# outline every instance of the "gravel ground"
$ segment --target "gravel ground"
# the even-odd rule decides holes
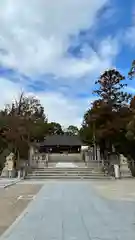
[[[0,235],[10,226],[21,213],[27,206],[30,201],[32,200],[32,196],[36,195],[38,193],[42,186],[42,184],[22,184],[24,185],[17,184],[5,189],[0,188],[0,213],[1,211],[0,218]]]

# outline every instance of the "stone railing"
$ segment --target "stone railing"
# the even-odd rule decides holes
[[[48,167],[49,157],[49,155],[47,154],[36,153],[32,155],[30,160],[29,161],[29,167],[32,168],[41,168]]]

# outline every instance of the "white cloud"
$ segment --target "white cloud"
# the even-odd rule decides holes
[[[19,94],[21,91],[21,86],[20,86],[17,84],[8,80],[9,79],[1,78],[0,76],[0,90],[1,88],[0,94],[1,98],[0,103],[0,108],[2,108],[7,104],[12,102],[13,100],[18,98]]]
[[[69,126],[71,124],[79,126],[81,125],[84,112],[84,108],[85,110],[88,106],[88,99],[84,99],[80,100],[69,98],[65,96],[60,93],[52,92],[48,92],[47,94],[43,93],[40,93],[36,96],[38,96],[45,109],[45,111],[47,114],[49,120],[51,121],[55,121],[59,122],[65,127]]]
[[[86,59],[77,59],[66,56],[66,52],[70,44],[69,40],[71,35],[79,33],[80,30],[89,28],[93,26],[95,21],[97,12],[109,1],[107,0],[97,0],[93,1],[89,0],[50,0],[33,0],[29,1],[25,0],[1,0],[0,5],[0,48],[7,50],[8,54],[3,56],[0,60],[4,65],[17,69],[26,74],[33,74],[50,73],[62,77],[75,77],[82,76],[87,73],[92,71],[91,62],[105,61],[106,66],[106,62],[104,54],[101,56],[102,60],[98,58],[98,56],[91,52],[90,56]],[[96,64],[94,68],[97,68]]]
[[[4,78],[0,78],[0,89],[4,89],[1,91],[1,95],[0,108],[3,108],[6,104],[10,104],[12,102],[16,99],[19,99],[19,97],[22,91],[25,91],[25,95],[34,95],[39,99],[45,110],[45,114],[47,115],[49,121],[54,121],[59,122],[62,126],[66,127],[72,124],[79,126],[81,125],[84,112],[88,107],[90,103],[90,99],[85,99],[79,100],[71,98],[69,98],[60,93],[56,92],[49,92],[47,93],[43,92],[39,92],[35,94],[34,92],[29,92],[23,87],[19,84],[14,83]]]
[[[132,19],[132,23],[130,27],[128,27],[125,31],[125,40],[127,44],[133,48],[135,47],[135,4],[132,9],[132,14],[131,12],[132,16],[131,14]]]
[[[126,40],[131,47],[135,47],[135,25],[133,25],[133,26],[127,29],[126,32]]]
[[[113,56],[115,57],[119,51],[118,38],[113,39],[110,37],[109,37],[105,39],[99,44],[99,54],[104,58],[102,59],[107,59],[107,61],[109,57],[111,61]]]
[[[107,38],[99,41],[98,45],[97,52],[87,45],[83,46],[82,52],[84,57],[80,59],[67,55],[67,50],[70,45],[70,36],[78,34],[82,30],[89,29],[95,24],[98,11],[110,0],[29,0],[0,0],[0,49],[4,49],[6,51],[0,51],[0,64],[14,69],[26,75],[31,76],[31,83],[42,74],[50,74],[54,75],[53,81],[57,81],[59,85],[58,89],[60,89],[61,81],[66,81],[65,84],[70,87],[72,92],[82,89],[82,92],[91,88],[91,84],[95,78],[101,72],[105,69],[110,67],[119,50],[117,42],[117,39]],[[82,120],[83,114],[88,105],[88,99],[77,99],[66,96],[56,90],[47,93],[41,92],[36,93],[43,104],[46,112],[50,121],[56,121],[66,126],[70,124],[79,124]],[[22,88],[27,89],[28,82],[21,82],[22,85],[16,84],[4,79],[0,78],[0,86],[3,91],[1,97],[0,107],[11,100],[18,95]],[[83,80],[86,75],[87,79]]]

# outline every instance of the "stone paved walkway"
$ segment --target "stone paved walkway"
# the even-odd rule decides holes
[[[40,191],[36,198],[31,202],[23,218],[12,227],[11,228],[0,240],[70,240],[135,240],[135,202],[118,202],[114,200],[110,200],[102,197],[94,190],[92,182],[62,182],[58,181],[56,182],[45,182],[44,187]]]

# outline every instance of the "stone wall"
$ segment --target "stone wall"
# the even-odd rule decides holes
[[[32,145],[29,150],[29,167],[32,168],[41,168],[45,167],[46,163],[48,160],[48,154],[43,153],[39,153],[36,148],[35,149]]]
[[[67,154],[51,153],[53,154],[49,154],[49,160],[50,164],[52,162],[81,162],[82,160],[82,155],[79,153],[75,153]]]

